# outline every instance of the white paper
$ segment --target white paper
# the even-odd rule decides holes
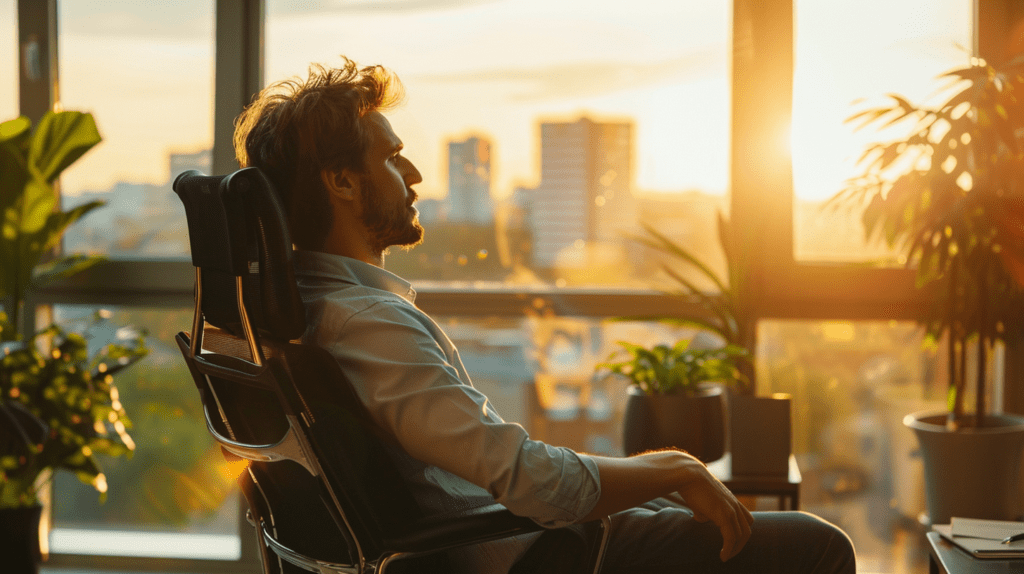
[[[951,521],[951,533],[953,537],[965,537],[1000,541],[1014,535],[1024,533],[1024,522],[989,520],[953,517]],[[1024,544],[1023,540],[1020,544]]]

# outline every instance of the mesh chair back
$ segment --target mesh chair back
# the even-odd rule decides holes
[[[304,309],[295,283],[291,244],[280,202],[266,177],[257,168],[246,168],[225,176],[205,176],[193,169],[176,177],[173,188],[185,206],[193,265],[203,270],[203,295],[202,310],[207,322],[241,335],[239,313],[236,301],[235,277],[243,277],[245,301],[253,327],[277,340],[297,339],[305,329]]]

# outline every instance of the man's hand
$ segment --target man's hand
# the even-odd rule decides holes
[[[681,451],[658,451],[627,458],[592,457],[599,467],[601,486],[601,496],[596,506],[584,520],[598,519],[676,492],[694,513],[695,520],[714,523],[720,530],[724,541],[719,557],[724,561],[733,557],[743,548],[750,536],[753,516],[718,479],[714,477],[700,461]]]
[[[719,480],[711,474],[703,464],[695,459],[688,465],[693,476],[691,481],[677,491],[694,514],[694,519],[701,522],[712,521],[719,529],[723,538],[723,545],[719,555],[723,562],[733,557],[744,547],[750,536],[753,516]]]

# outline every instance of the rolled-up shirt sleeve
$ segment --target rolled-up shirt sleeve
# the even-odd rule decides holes
[[[579,521],[591,512],[601,493],[598,469],[591,457],[530,439],[522,425],[505,422],[492,409],[487,397],[463,380],[465,372],[455,350],[441,330],[413,306],[384,300],[343,319],[332,328],[317,329],[314,343],[329,350],[336,357],[375,422],[393,437],[410,456],[446,471],[483,488],[514,514],[531,518],[544,527],[557,527]],[[318,310],[321,325],[332,325],[330,304]],[[441,345],[449,346],[450,357]]]

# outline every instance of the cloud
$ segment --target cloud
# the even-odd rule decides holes
[[[211,3],[194,0],[170,2],[125,3],[106,0],[92,0],[88,2],[70,2],[61,5],[61,33],[82,36],[93,36],[123,38],[150,38],[211,41],[214,18]]]
[[[326,0],[322,1],[294,0],[279,0],[274,7],[274,12],[282,14],[304,14],[351,13],[355,12],[370,13],[386,13],[409,12],[454,9],[492,2],[496,0]]]
[[[565,63],[535,68],[503,68],[417,76],[419,80],[442,83],[460,82],[477,83],[511,83],[522,86],[509,97],[515,101],[522,101],[584,97],[604,94],[622,90],[665,83],[669,81],[683,79],[699,79],[711,76],[724,65],[725,51],[710,49],[674,58],[653,62],[614,62],[610,61]]]

